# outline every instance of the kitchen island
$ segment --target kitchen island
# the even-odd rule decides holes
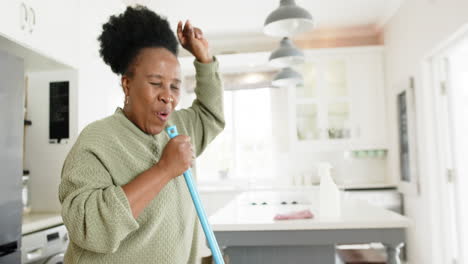
[[[408,218],[388,210],[373,206],[363,201],[343,198],[341,217],[333,219],[321,219],[318,215],[318,204],[316,199],[304,194],[283,195],[271,193],[267,195],[246,192],[239,195],[209,218],[219,245],[230,260],[230,264],[251,263],[285,263],[330,264],[335,263],[335,245],[340,244],[358,244],[380,242],[386,246],[389,264],[400,264],[399,252],[405,241],[405,232],[410,223]],[[273,220],[275,214],[303,210],[310,209],[315,216],[311,219],[289,220]]]

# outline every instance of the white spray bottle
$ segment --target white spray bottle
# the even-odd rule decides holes
[[[341,214],[341,208],[340,193],[336,185],[331,177],[331,170],[332,166],[328,163],[318,163],[318,175],[320,176],[319,199],[319,215],[320,219],[336,219],[340,218]]]

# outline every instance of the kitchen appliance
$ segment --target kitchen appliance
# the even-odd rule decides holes
[[[22,211],[22,164],[23,116],[23,110],[24,90],[23,86],[24,72],[24,64],[22,59],[13,56],[5,52],[0,50],[0,183],[0,264],[11,264],[20,263],[21,257],[21,233]]]
[[[344,199],[352,198],[362,200],[367,202],[370,204],[393,211],[400,214],[403,214],[403,200],[401,195],[398,190],[394,187],[382,187],[380,188],[354,188],[344,189]]]
[[[64,254],[69,242],[68,234],[64,225],[61,225],[25,235],[24,234],[22,242],[22,256],[23,264],[63,264]]]
[[[318,199],[317,191],[311,192],[305,192],[293,190],[289,191],[265,190],[254,190],[245,193],[238,201],[240,206],[252,206],[257,208],[261,208],[268,205],[279,206],[277,205],[286,206],[291,205],[308,206]]]

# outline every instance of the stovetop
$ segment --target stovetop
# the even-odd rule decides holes
[[[317,194],[314,192],[307,193],[305,192],[296,192],[292,191],[286,192],[262,191],[250,191],[243,196],[240,202],[240,205],[247,206],[256,206],[260,207],[269,205],[278,206],[285,205],[283,206],[294,205],[306,205],[311,204],[311,200],[317,198]]]

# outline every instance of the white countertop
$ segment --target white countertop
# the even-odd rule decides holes
[[[392,228],[407,228],[410,224],[410,220],[406,217],[385,209],[373,206],[366,202],[353,199],[347,199],[342,202],[342,210],[341,217],[331,220],[321,219],[318,216],[318,204],[312,204],[282,205],[278,204],[272,205],[250,205],[246,203],[246,198],[250,195],[247,193],[242,193],[210,217],[209,221],[214,231],[246,231],[281,230],[316,230],[339,229],[369,229]],[[304,210],[309,208],[315,217],[311,219],[289,220],[273,220],[274,216],[279,213]]]
[[[32,213],[24,214],[22,222],[22,235],[26,234],[51,227],[59,225],[63,223],[62,217],[61,217],[60,213],[36,213]]]
[[[319,184],[307,185],[295,185],[273,186],[257,186],[253,187],[233,185],[234,184],[217,183],[219,184],[203,184],[198,186],[198,192],[202,193],[223,192],[221,193],[232,192],[261,191],[296,191],[313,190],[319,188]],[[338,188],[342,190],[369,189],[377,189],[394,188],[398,187],[394,184],[388,183],[357,183],[337,184]]]

